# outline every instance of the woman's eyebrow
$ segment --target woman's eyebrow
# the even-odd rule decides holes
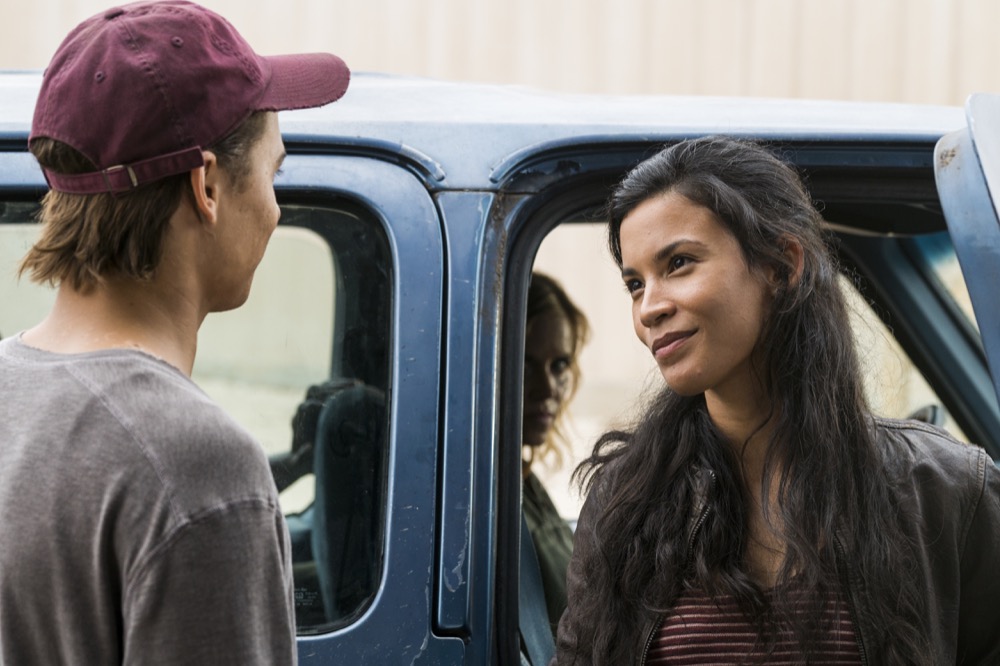
[[[700,241],[689,238],[681,238],[665,246],[656,252],[653,257],[653,262],[659,264],[666,260],[675,253],[678,248],[685,245],[694,245],[705,248],[705,244]],[[634,276],[638,274],[636,270],[630,267],[623,267],[621,272],[622,278]]]

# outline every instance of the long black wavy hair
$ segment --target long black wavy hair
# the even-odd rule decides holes
[[[807,664],[819,635],[827,628],[817,613],[791,613],[791,581],[796,592],[830,600],[848,581],[837,561],[850,561],[852,585],[861,584],[874,617],[884,631],[869,638],[884,664],[919,664],[927,662],[920,600],[908,536],[899,528],[901,511],[888,492],[891,473],[877,447],[838,271],[819,215],[797,173],[762,145],[737,139],[707,137],[674,144],[632,169],[610,198],[608,240],[612,255],[621,268],[620,228],[624,218],[642,202],[670,191],[709,209],[737,240],[750,270],[777,276],[776,291],[753,355],[754,368],[771,401],[773,430],[767,445],[760,497],[777,497],[777,517],[764,508],[766,521],[780,531],[787,551],[770,598],[748,573],[746,559],[751,511],[738,448],[727,443],[710,420],[703,395],[685,397],[663,388],[632,430],[605,433],[575,473],[579,482],[605,499],[593,527],[599,544],[581,564],[591,590],[577,612],[591,615],[595,630],[592,655],[594,664],[630,663],[637,658],[629,634],[647,618],[665,613],[682,589],[699,588],[713,595],[730,594],[766,638],[780,629],[794,632]],[[714,476],[707,518],[688,544],[697,486],[708,470]],[[787,251],[789,240],[802,246],[802,274]]]

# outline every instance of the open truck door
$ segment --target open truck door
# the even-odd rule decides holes
[[[1000,196],[1000,95],[977,94],[970,97],[966,105],[967,127],[941,137],[935,149],[935,175],[940,198],[954,248],[962,270],[975,313],[995,391],[1000,398],[1000,219],[997,212],[997,201]]]

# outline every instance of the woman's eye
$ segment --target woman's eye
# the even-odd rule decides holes
[[[560,358],[562,359],[557,359],[552,362],[552,373],[557,376],[567,372],[570,366],[570,360],[567,358]]]
[[[671,272],[678,270],[690,263],[690,259],[683,255],[678,255],[671,258],[668,264],[668,267]]]
[[[624,281],[624,286],[626,290],[629,294],[633,294],[642,287],[641,282],[637,279],[629,279]]]

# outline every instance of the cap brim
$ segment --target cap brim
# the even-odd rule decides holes
[[[348,86],[350,78],[350,71],[346,64],[337,56],[327,53],[314,53],[263,57],[270,67],[271,75],[268,85],[256,106],[257,111],[278,111],[317,107],[333,102],[342,97]]]

